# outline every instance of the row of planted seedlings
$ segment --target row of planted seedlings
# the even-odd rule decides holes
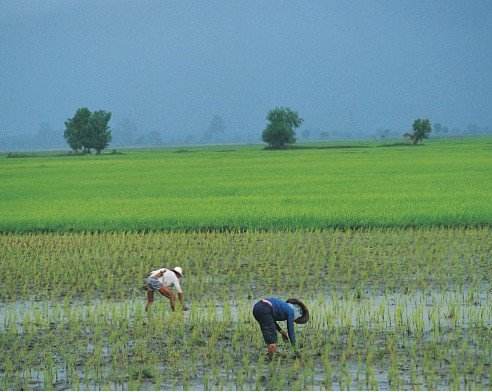
[[[8,282],[17,281],[17,286],[2,286],[2,355],[5,365],[0,371],[3,388],[150,389],[312,389],[463,388],[486,389],[490,384],[490,260],[490,252],[484,244],[489,238],[489,229],[376,230],[261,233],[253,231],[226,233],[120,233],[2,236],[2,261],[9,277]],[[250,312],[255,301],[270,294],[281,297],[298,296],[310,304],[312,321],[297,329],[302,358],[293,358],[289,346],[281,343],[280,356],[266,364],[261,334]],[[170,314],[167,303],[158,298],[149,316],[143,310],[145,294],[140,290],[144,273],[155,267],[177,263],[185,269],[183,284],[191,312]],[[36,291],[26,281],[26,274],[36,279]],[[53,271],[63,267],[66,275]]]
[[[303,371],[301,378],[298,374],[290,374],[285,385],[275,385],[279,381],[271,375],[273,369],[263,368],[265,375],[256,380],[252,375],[259,370],[250,366],[261,359],[256,349],[262,347],[261,339],[250,339],[259,333],[251,318],[249,304],[235,306],[226,304],[222,307],[198,304],[184,317],[171,317],[161,305],[149,320],[143,318],[141,327],[130,328],[126,323],[129,318],[139,319],[137,307],[136,314],[124,314],[123,328],[114,330],[115,322],[109,323],[114,317],[108,310],[110,305],[100,303],[88,313],[75,318],[77,327],[67,332],[70,339],[87,333],[86,338],[77,344],[79,354],[87,350],[83,357],[94,356],[79,372],[87,385],[107,387],[110,379],[113,390],[117,385],[148,386],[159,381],[167,388],[173,388],[182,383],[195,388],[204,385],[214,389],[230,389],[248,382],[256,381],[260,387],[265,380],[269,386],[280,388],[321,386],[339,388],[385,388],[389,382],[393,388],[405,380],[399,377],[401,360],[413,361],[413,372],[408,376],[412,387],[436,387],[436,381],[446,386],[446,380],[430,376],[432,369],[423,368],[419,371],[417,344],[429,345],[430,355],[435,356],[443,342],[459,342],[461,338],[460,330],[445,329],[446,338],[436,334],[418,338],[422,324],[426,334],[431,334],[431,329],[418,309],[408,317],[412,319],[409,325],[398,324],[398,316],[392,314],[391,300],[379,304],[369,303],[362,304],[354,298],[343,298],[337,303],[327,303],[320,297],[317,302],[310,304],[313,314],[312,322],[298,331],[303,359],[292,362]],[[469,343],[456,346],[461,351],[447,353],[443,358],[444,364],[455,358],[468,358],[468,363],[451,363],[450,369],[456,372],[458,368],[474,369],[473,377],[463,376],[462,383],[479,387],[484,368],[473,362],[481,357],[484,364],[491,351],[483,350],[478,356],[471,352],[486,346],[486,340],[477,339],[474,347]],[[116,355],[112,357],[113,373],[100,372],[101,367],[109,367],[110,351],[106,346],[114,348]],[[63,311],[57,310],[45,323],[46,328],[51,328]],[[134,336],[133,349],[125,348],[121,338],[130,335]],[[129,356],[139,360],[119,363],[117,355]],[[62,353],[68,362],[67,374],[78,375],[70,367],[70,354]],[[160,381],[165,370],[171,369],[172,380]],[[283,349],[285,355],[279,357],[281,361],[290,360],[288,346]],[[244,366],[239,370],[235,365],[240,359]],[[169,364],[162,359],[168,357],[175,361]],[[150,355],[155,361],[150,363],[144,359]],[[63,377],[56,373],[48,381]],[[250,346],[244,346],[245,341],[255,343]],[[452,378],[455,384],[459,378]],[[414,328],[416,337],[411,334]]]
[[[200,296],[201,292],[210,286],[226,284],[248,290],[251,285],[256,291],[277,290],[287,279],[299,289],[318,292],[337,285],[350,290],[355,289],[360,296],[385,290],[403,290],[407,292],[425,289],[442,289],[448,286],[475,284],[472,279],[481,279],[490,274],[490,249],[487,245],[491,229],[433,229],[386,230],[333,230],[309,232],[261,232],[253,231],[225,233],[215,232],[157,233],[93,233],[1,235],[1,257],[0,262],[7,282],[18,282],[14,291],[7,285],[0,286],[0,298],[7,300],[38,297],[43,300],[47,297],[74,296],[88,300],[100,296],[125,299],[133,295],[143,282],[143,275],[158,267],[181,265],[194,287],[191,293]],[[246,288],[240,283],[248,283]]]
[[[312,346],[323,358],[328,373],[326,388],[342,389],[487,389],[490,385],[490,368],[491,348],[489,342],[491,335],[490,299],[484,295],[481,306],[467,306],[460,301],[462,293],[458,291],[439,298],[437,303],[429,302],[429,297],[384,295],[379,298],[341,298],[336,302],[320,303],[319,313],[330,318],[327,322],[316,318],[307,328],[315,328],[309,335],[317,335],[317,343],[327,337],[326,345]],[[332,349],[323,352],[328,346]],[[450,311],[456,312],[453,316]]]
[[[435,389],[444,387],[486,389],[491,375],[486,373],[490,353],[490,326],[481,333],[472,334],[463,342],[464,325],[444,327],[437,334],[419,304],[405,314],[409,321],[400,320],[391,299],[383,298],[381,302],[361,301],[354,297],[327,302],[322,295],[309,304],[313,316],[309,324],[297,328],[301,358],[294,358],[290,346],[280,342],[279,356],[271,363],[267,363],[259,331],[251,315],[251,307],[249,302],[216,304],[193,302],[191,312],[171,314],[164,303],[157,304],[150,315],[146,315],[138,303],[121,305],[100,301],[84,309],[65,308],[60,303],[46,316],[42,308],[31,310],[22,319],[22,339],[18,339],[19,330],[8,316],[5,322],[1,346],[9,349],[10,354],[5,361],[4,388],[47,389],[69,387],[79,389],[147,389],[155,387],[161,389],[199,388],[210,389],[328,389]]]

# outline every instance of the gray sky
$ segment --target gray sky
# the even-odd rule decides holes
[[[466,127],[469,123],[492,127],[492,0],[372,1],[138,1],[0,0],[0,135],[35,133],[44,121],[56,129],[64,129],[64,121],[82,107],[112,111],[111,126],[125,118],[132,120],[141,132],[204,133],[214,115],[222,115],[229,131],[262,134],[268,110],[277,106],[285,106],[297,111],[304,120],[303,129],[349,130],[353,132],[371,132],[378,128],[408,131],[415,119],[425,117],[449,127]]]

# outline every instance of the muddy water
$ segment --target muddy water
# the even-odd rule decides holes
[[[386,340],[385,331],[398,331],[404,336],[406,331],[411,341],[431,342],[436,331],[453,331],[458,329],[464,338],[478,328],[489,334],[492,326],[490,289],[485,285],[471,293],[466,286],[455,291],[433,291],[408,294],[386,293],[381,295],[346,298],[335,293],[324,295],[307,302],[311,312],[310,324],[295,327],[298,337],[304,344],[301,351],[305,379],[292,378],[289,385],[282,385],[282,389],[295,389],[298,380],[303,389],[315,390],[334,389],[370,389],[370,384],[381,390],[391,390],[388,359],[378,362],[372,367],[362,359],[349,359],[341,366],[338,353],[333,356],[331,377],[327,380],[328,371],[325,363],[319,360],[321,354],[311,348],[310,341],[315,333],[327,335],[327,342],[334,333],[339,333],[339,342],[332,349],[343,353],[347,330],[359,332],[377,330],[377,343]],[[157,381],[150,371],[139,376],[138,384],[132,383],[133,375],[125,372],[115,378],[111,373],[109,359],[95,380],[92,372],[88,374],[83,362],[86,358],[82,356],[69,376],[64,360],[55,360],[50,370],[40,366],[19,370],[16,376],[31,390],[101,389],[123,390],[186,389],[200,390],[207,389],[275,389],[278,384],[273,383],[276,378],[285,376],[285,369],[292,365],[290,346],[280,346],[278,356],[278,363],[273,365],[260,361],[253,365],[241,381],[237,380],[242,371],[243,366],[239,361],[231,366],[219,361],[223,366],[217,370],[207,368],[203,359],[198,359],[195,370],[185,384],[180,381],[181,369],[178,377],[170,376],[169,362],[163,359],[158,362],[158,371],[166,376]],[[20,337],[27,335],[34,329],[42,333],[62,324],[67,324],[74,320],[82,321],[91,319],[97,326],[98,320],[127,319],[130,332],[133,324],[141,322],[145,300],[141,298],[122,301],[105,300],[56,302],[50,301],[18,301],[0,305],[0,334],[15,334]],[[226,303],[191,303],[191,310],[184,313],[184,324],[196,325],[230,324],[231,331],[241,323],[252,323],[252,333],[261,334],[252,318],[251,309],[256,299],[246,301]],[[426,389],[425,377],[421,376],[411,382],[410,370],[403,365],[399,370],[403,385]],[[168,304],[160,299],[153,306],[152,314],[157,318],[161,312],[169,315]],[[443,377],[431,385],[439,389],[449,389],[449,384]],[[104,358],[109,358],[112,347],[102,346],[101,353]],[[95,352],[95,344],[89,341],[83,349],[89,353]],[[230,350],[229,343],[221,341],[217,346],[217,350]],[[263,342],[255,340],[256,347],[259,352],[264,351]],[[7,370],[4,366],[0,371],[1,380],[5,382]],[[490,386],[490,378],[486,374],[481,381]],[[461,389],[467,385],[464,379],[457,384]],[[206,378],[215,371],[212,381]],[[240,345],[249,345],[252,341],[244,341]],[[372,378],[372,385],[367,382],[367,377]],[[489,357],[485,364],[490,367]]]
[[[349,325],[355,328],[364,323],[371,328],[377,319],[389,327],[396,325],[411,323],[416,319],[422,320],[424,332],[429,332],[437,322],[444,328],[458,323],[465,328],[479,320],[482,325],[491,326],[491,310],[488,306],[492,293],[487,293],[487,286],[483,285],[480,293],[471,300],[466,297],[466,290],[457,292],[418,292],[410,294],[389,294],[358,298],[333,297],[329,295],[305,302],[311,310],[311,320],[322,328],[326,326],[326,318],[334,317],[336,327]],[[145,299],[132,299],[117,301],[98,299],[90,302],[72,300],[68,303],[48,301],[18,301],[0,304],[0,332],[4,332],[15,325],[19,334],[23,334],[25,323],[66,321],[67,317],[75,316],[85,319],[91,314],[96,314],[100,317],[110,318],[115,314],[131,317],[136,311],[144,309]],[[252,307],[259,298],[255,300],[238,302],[234,301],[225,305],[220,300],[203,307],[203,303],[193,307],[184,313],[185,319],[199,322],[212,321],[226,321],[237,322],[246,317],[250,317]]]

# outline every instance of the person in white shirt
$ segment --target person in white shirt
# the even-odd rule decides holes
[[[170,288],[174,286],[178,293],[178,297],[183,305],[183,309],[187,311],[187,309],[184,303],[184,295],[179,281],[183,274],[182,267],[175,267],[174,269],[170,270],[166,268],[161,268],[151,272],[150,276],[147,279],[146,287],[147,291],[147,295],[146,312],[154,300],[154,292],[158,292],[170,300],[172,311],[175,311],[175,297]]]

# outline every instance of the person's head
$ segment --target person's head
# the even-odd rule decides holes
[[[305,304],[303,303],[299,300],[294,298],[289,298],[286,302],[300,309],[302,315],[294,320],[295,323],[300,324],[304,324],[308,322],[309,318],[309,312]]]
[[[182,277],[183,273],[182,268],[178,266],[176,267],[172,269],[174,270],[172,270],[176,275],[179,280]]]

